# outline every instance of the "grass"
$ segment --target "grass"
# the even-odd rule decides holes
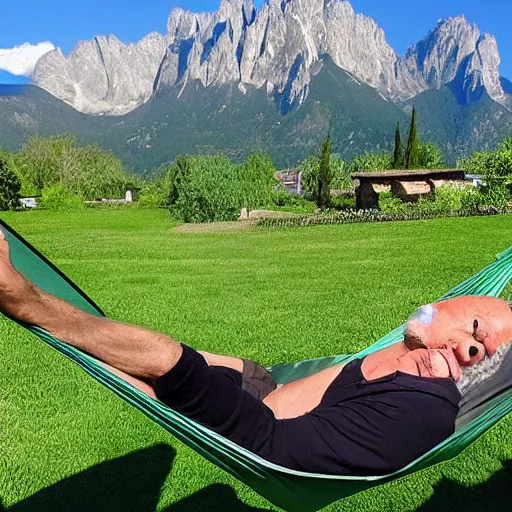
[[[165,211],[91,211],[79,214],[42,212],[7,214],[1,216],[78,283],[111,317],[164,332],[199,349],[240,355],[269,364],[360,350],[405,320],[415,308],[434,299],[490,262],[512,242],[512,216],[436,220],[401,223],[323,226],[302,230],[261,230],[202,232],[177,232]],[[0,319],[0,496],[4,508],[15,511],[94,510],[122,511],[268,510],[273,508],[264,499],[190,450],[26,332],[5,319]],[[512,423],[510,415],[454,460],[330,506],[329,511],[458,510],[504,510],[512,466]]]

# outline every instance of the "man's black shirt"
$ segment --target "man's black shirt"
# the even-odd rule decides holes
[[[155,390],[159,399],[175,410],[209,428],[268,461],[287,468],[311,473],[360,476],[388,474],[402,468],[443,441],[453,433],[461,396],[454,382],[448,379],[429,379],[398,372],[377,380],[366,381],[361,370],[362,360],[357,360],[347,365],[329,387],[319,406],[309,413],[298,418],[279,420],[275,418],[273,411],[262,402],[242,389],[240,373],[227,368],[208,366],[204,357],[185,345],[183,355],[174,368],[156,382]]]

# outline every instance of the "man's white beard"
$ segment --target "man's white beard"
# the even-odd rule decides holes
[[[472,366],[466,367],[461,367],[462,377],[456,384],[460,392],[463,396],[472,388],[477,386],[496,373],[502,364],[507,353],[512,347],[512,342],[510,342],[502,345],[492,357],[485,356],[482,361]]]

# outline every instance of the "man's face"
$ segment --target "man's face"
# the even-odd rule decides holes
[[[485,355],[492,356],[503,343],[512,342],[512,310],[510,304],[506,301],[490,297],[459,297],[426,306],[414,314],[407,324],[404,340],[405,344],[411,349],[423,348],[434,349],[451,348],[461,366],[469,366],[481,361]]]

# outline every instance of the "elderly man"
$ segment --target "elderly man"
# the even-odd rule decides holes
[[[458,383],[462,383],[465,391],[471,387],[472,377],[466,368],[503,356],[512,339],[512,312],[507,302],[489,298],[463,298],[424,307],[409,321],[404,341],[349,364],[336,366],[295,382],[278,387],[263,367],[251,361],[198,352],[165,336],[145,329],[92,316],[37,288],[17,271],[10,261],[8,245],[0,231],[0,310],[13,319],[43,328],[59,339],[95,356],[117,374],[149,395],[271,462],[296,470],[336,475],[376,475],[389,473],[401,468],[445,439],[453,432],[461,398]]]

